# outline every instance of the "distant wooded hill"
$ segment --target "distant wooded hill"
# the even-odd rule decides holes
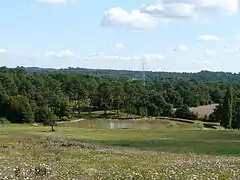
[[[197,82],[220,82],[229,83],[240,84],[240,73],[221,72],[203,71],[195,73],[188,73],[166,72],[157,72],[147,71],[146,74],[146,80],[148,81],[157,80],[155,79],[162,80],[166,80],[173,79],[178,80],[178,79]],[[108,76],[116,78],[123,78],[141,80],[143,76],[143,72],[141,71],[120,70],[98,69],[75,68],[58,69],[48,68],[29,67],[25,69],[28,71],[26,72],[33,73],[52,73],[81,74],[97,76]]]

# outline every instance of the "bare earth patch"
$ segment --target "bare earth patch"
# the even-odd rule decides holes
[[[192,108],[190,108],[190,110],[196,113],[198,113],[198,115],[203,117],[205,115],[210,115],[214,110],[218,104],[212,104],[210,105],[200,106]]]

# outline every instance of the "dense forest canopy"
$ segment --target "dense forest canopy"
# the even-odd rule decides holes
[[[0,116],[8,119],[9,121],[17,123],[32,122],[42,122],[51,118],[60,119],[73,115],[74,111],[86,107],[106,111],[112,109],[131,114],[135,114],[143,116],[172,116],[195,119],[197,116],[189,111],[189,107],[193,107],[215,103],[222,103],[226,92],[230,83],[233,88],[233,95],[238,95],[240,88],[238,74],[222,73],[217,73],[204,71],[199,73],[154,73],[148,73],[149,79],[145,86],[142,81],[136,81],[132,80],[131,72],[137,77],[140,72],[120,71],[98,71],[93,71],[89,70],[89,73],[81,72],[81,69],[55,70],[25,68],[21,67],[10,69],[3,66],[0,70]],[[104,72],[108,72],[109,76],[104,76]],[[176,113],[173,112],[173,108],[177,108]],[[120,78],[126,72],[125,78]],[[95,74],[94,77],[91,73]]]

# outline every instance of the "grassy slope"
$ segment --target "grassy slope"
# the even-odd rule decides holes
[[[174,122],[174,127],[166,128],[169,121],[161,120],[162,124],[159,128],[152,130],[144,130],[124,129],[114,130],[83,128],[79,128],[77,124],[64,124],[57,127],[55,133],[49,132],[50,128],[41,126],[37,127],[29,125],[1,125],[0,138],[0,179],[9,179],[29,177],[31,179],[70,179],[74,178],[83,179],[167,179],[190,179],[194,178],[201,179],[240,179],[240,133],[236,131],[206,130],[196,129],[193,123]],[[101,145],[109,145],[113,148],[107,149]],[[92,143],[98,146],[87,145],[82,142]],[[188,155],[189,152],[202,155]],[[159,153],[161,152],[174,152],[178,154],[166,153]],[[114,149],[115,146],[123,148]],[[234,155],[233,157],[223,155]],[[186,154],[179,154],[177,153],[188,153]],[[208,156],[202,154],[209,154]]]
[[[209,156],[187,155],[165,153],[149,152],[128,149],[120,150],[87,149],[81,146],[69,145],[54,141],[50,138],[29,136],[21,132],[24,129],[29,131],[30,129],[36,131],[37,129],[32,129],[28,127],[21,128],[17,127],[12,127],[11,133],[5,132],[0,132],[0,179],[28,179],[37,179],[41,180],[48,179],[54,180],[67,179],[96,180],[104,179],[108,180],[135,179],[143,180],[146,179],[152,180],[159,179],[219,179],[223,180],[240,178],[240,157]],[[11,128],[5,128],[10,131]]]

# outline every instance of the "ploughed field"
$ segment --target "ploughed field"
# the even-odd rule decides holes
[[[211,105],[200,106],[192,108],[190,108],[190,110],[202,117],[205,115],[208,115],[209,116],[214,110],[218,105],[219,104],[209,104]]]
[[[146,120],[129,122],[119,121],[111,121],[105,120],[101,121],[93,120],[87,120],[74,123],[60,124],[55,128],[57,132],[50,132],[50,127],[26,125],[0,125],[0,179],[93,179],[151,179],[223,179],[240,179],[240,132],[236,131],[231,131],[208,129],[203,128],[200,123],[172,122],[167,120]]]

